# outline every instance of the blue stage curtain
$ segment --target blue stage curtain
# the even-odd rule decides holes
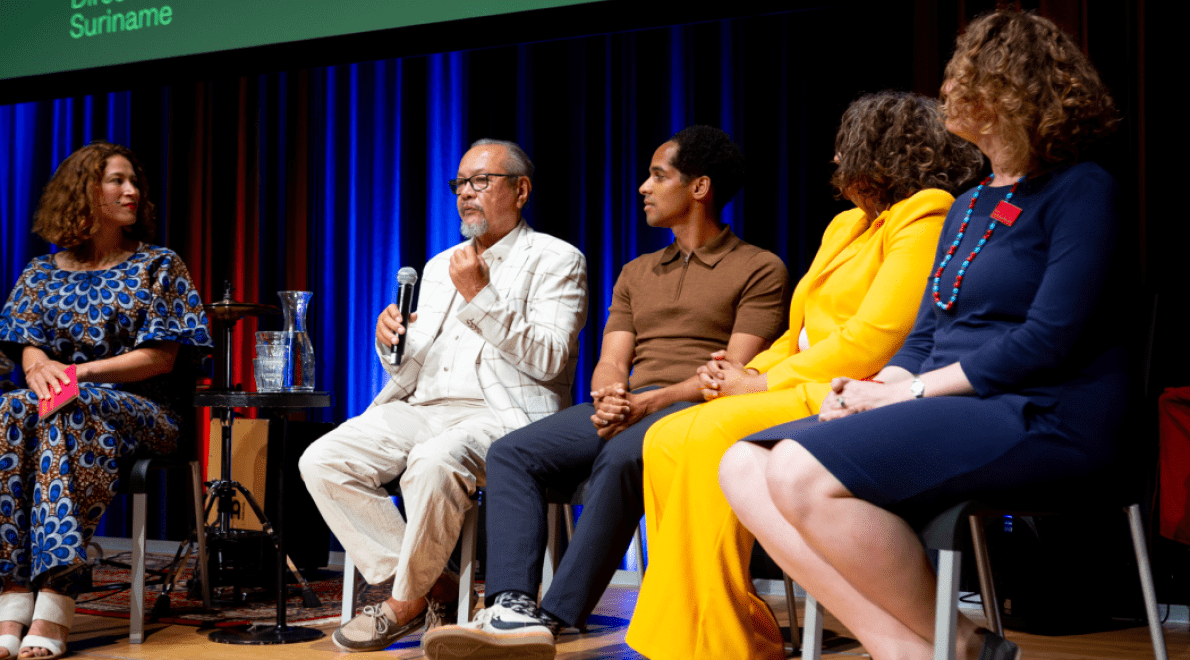
[[[104,140],[125,144],[130,144],[130,93],[121,92],[106,94],[0,106],[0,235],[3,239],[0,255],[0,286],[5,296],[31,257],[54,250],[51,246],[31,234],[34,213],[43,187],[60,161],[78,148],[94,140]]]
[[[577,245],[588,258],[591,309],[581,340],[575,400],[585,400],[616,275],[627,261],[671,243],[672,233],[645,226],[638,191],[654,149],[687,124],[704,123],[722,127],[742,145],[750,172],[744,188],[723,216],[744,239],[778,253],[795,279],[808,266],[830,217],[849,205],[834,199],[829,184],[835,127],[844,108],[860,92],[912,86],[914,55],[911,39],[888,40],[879,56],[841,44],[824,58],[821,35],[848,24],[843,9],[822,9],[243,77],[224,77],[160,88],[0,107],[0,229],[4,240],[0,289],[9,290],[27,259],[50,248],[28,234],[37,195],[59,160],[92,138],[128,143],[145,163],[160,211],[158,240],[183,255],[206,301],[222,298],[224,281],[232,282],[238,300],[276,304],[277,289],[307,289],[314,292],[308,321],[317,357],[317,387],[333,392],[333,407],[311,413],[314,420],[340,422],[363,411],[386,380],[373,351],[376,314],[394,299],[395,273],[402,265],[421,269],[428,257],[460,241],[455,199],[446,186],[469,142],[484,137],[516,140],[538,165],[532,196],[524,212],[531,226]],[[235,346],[237,380],[251,390],[252,331],[280,327],[278,318],[242,321]],[[890,11],[881,19],[890,33],[913,34],[913,14]]]
[[[159,239],[185,256],[207,300],[221,298],[225,279],[236,285],[235,298],[273,304],[279,288],[308,288],[314,292],[310,323],[318,357],[318,385],[335,393],[334,407],[315,416],[334,422],[361,412],[385,381],[370,344],[377,313],[393,299],[395,271],[405,265],[420,269],[428,257],[460,241],[455,201],[446,186],[469,142],[481,137],[512,139],[524,145],[539,168],[526,216],[535,227],[579,245],[589,259],[592,312],[584,336],[577,400],[583,400],[615,278],[624,262],[670,243],[670,233],[643,225],[638,190],[654,148],[691,122],[714,124],[733,134],[749,158],[750,180],[723,216],[740,235],[783,256],[795,276],[804,269],[830,216],[847,205],[833,199],[827,182],[836,119],[851,98],[867,87],[904,87],[911,74],[907,55],[890,54],[845,83],[830,72],[804,66],[816,54],[808,35],[822,30],[838,12],[820,10],[314,69],[0,108],[3,232],[3,288],[7,289],[27,259],[49,247],[27,236],[36,195],[61,158],[93,138],[129,143],[147,165],[161,213]],[[250,321],[237,347],[242,363],[251,358]],[[240,369],[238,378],[251,388],[249,370]]]
[[[0,106],[0,145],[5,145],[0,150],[0,242],[4,246],[0,253],[0,288],[7,292],[19,276],[35,248],[31,244],[34,238],[30,235],[31,219],[36,207],[39,182],[35,180],[32,168],[37,136],[36,126],[38,103],[26,103],[17,105]]]

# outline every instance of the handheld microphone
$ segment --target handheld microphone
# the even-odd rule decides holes
[[[395,346],[390,346],[388,361],[390,365],[399,366],[402,360],[408,334],[408,326],[411,310],[414,287],[418,279],[418,275],[415,269],[411,267],[402,267],[398,272],[397,277],[398,287],[397,302],[402,321],[407,331]]]

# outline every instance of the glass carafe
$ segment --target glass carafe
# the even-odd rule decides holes
[[[278,295],[281,301],[284,318],[284,331],[291,334],[292,339],[288,362],[285,366],[282,381],[282,390],[291,391],[313,391],[315,380],[315,362],[313,348],[306,327],[306,316],[311,292],[303,291],[279,291]]]

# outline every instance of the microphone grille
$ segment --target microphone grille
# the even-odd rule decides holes
[[[418,275],[415,269],[411,267],[402,267],[397,274],[397,281],[399,285],[409,284],[410,285],[415,284],[418,280]]]

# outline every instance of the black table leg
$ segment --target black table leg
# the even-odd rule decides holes
[[[219,514],[213,528],[208,528],[210,535],[231,537],[234,533],[230,526],[234,492],[241,491],[261,522],[262,528],[275,544],[277,552],[277,624],[273,626],[251,626],[217,631],[208,636],[212,641],[234,644],[282,644],[313,640],[324,635],[317,629],[287,625],[284,571],[289,563],[280,534],[282,506],[278,506],[277,527],[274,531],[261,508],[246,488],[230,479],[231,429],[233,409],[237,407],[253,407],[273,412],[281,427],[279,452],[282,456],[282,469],[278,482],[279,501],[284,499],[284,468],[286,461],[288,421],[283,411],[287,409],[325,407],[330,406],[330,395],[326,392],[284,392],[250,393],[230,389],[231,360],[227,349],[231,336],[230,329],[225,329],[223,352],[226,361],[220,365],[222,378],[217,378],[222,389],[195,392],[194,405],[219,411],[222,424],[223,464],[220,479],[209,483],[207,513],[217,501]],[[307,607],[318,601],[296,567],[290,565],[303,590],[303,600]],[[270,433],[270,448],[274,441]]]
[[[282,531],[284,506],[278,506],[274,526],[270,524],[255,499],[242,485],[231,480],[227,486],[241,491],[260,520],[265,531],[271,536],[277,551],[276,569],[277,599],[277,622],[275,626],[253,625],[221,629],[211,633],[208,638],[218,643],[260,645],[295,643],[317,639],[325,635],[322,631],[313,628],[287,625],[285,571],[288,565]],[[288,420],[284,415],[279,415],[277,420],[281,425],[281,470],[278,476],[278,491],[279,503],[284,501],[284,467],[286,463]]]

